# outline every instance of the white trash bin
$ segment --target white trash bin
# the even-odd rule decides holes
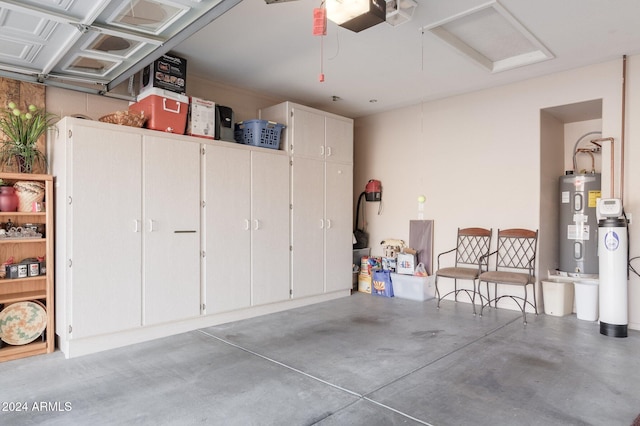
[[[598,321],[598,309],[599,291],[598,282],[592,281],[577,281],[574,283],[575,287],[575,297],[577,318],[582,320],[591,321]]]
[[[545,314],[555,316],[564,316],[569,315],[573,312],[574,296],[574,282],[564,282],[548,280],[543,280],[542,283],[543,288],[544,308]]]

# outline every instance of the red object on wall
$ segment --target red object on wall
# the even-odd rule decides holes
[[[369,180],[365,188],[365,197],[366,201],[381,201],[381,197],[382,187],[380,180],[375,180],[371,179],[373,180]]]
[[[313,15],[313,35],[318,35],[322,36],[326,35],[326,8],[314,8]]]

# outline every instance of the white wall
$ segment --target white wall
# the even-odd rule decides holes
[[[427,198],[425,217],[435,220],[434,254],[454,246],[456,227],[481,226],[497,229],[515,226],[545,229],[554,229],[542,211],[550,197],[541,167],[541,109],[596,99],[603,99],[602,136],[616,138],[618,151],[621,132],[621,86],[622,60],[617,60],[510,85],[421,104],[355,120],[355,152],[354,197],[358,196],[369,179],[380,179],[383,184],[383,209],[379,215],[377,203],[367,203],[366,214],[373,255],[382,255],[380,241],[386,238],[400,238],[408,240],[409,220],[417,218],[417,195],[424,194]],[[629,57],[627,76],[627,110],[624,201],[626,212],[637,214],[633,221],[640,221],[640,192],[632,190],[640,185],[640,167],[632,169],[629,165],[640,159],[640,56]],[[209,82],[204,78],[190,76],[190,95],[206,98],[234,108],[237,120],[256,118],[258,109],[284,100]],[[47,88],[47,110],[60,115],[83,114],[96,119],[105,114],[126,108],[128,102],[54,88]],[[640,278],[632,274],[629,289],[629,326],[640,330]],[[634,222],[630,228],[631,257],[640,255],[640,230]],[[550,245],[541,237],[540,248]],[[615,178],[618,195],[621,178]],[[631,263],[640,270],[640,259]],[[608,182],[603,175],[603,192]],[[620,161],[620,152],[615,152],[616,161]],[[603,162],[608,162],[605,152]]]
[[[382,180],[384,209],[379,216],[375,203],[367,203],[366,216],[373,255],[383,255],[378,241],[389,237],[408,239],[409,220],[417,217],[417,195],[426,195],[426,217],[435,220],[434,255],[453,247],[457,227],[478,226],[495,229],[513,227],[540,229],[558,229],[540,221],[547,220],[541,210],[549,198],[546,189],[557,185],[546,185],[541,177],[542,171],[549,172],[542,167],[540,118],[542,109],[602,98],[602,120],[598,121],[604,137],[614,137],[616,173],[620,172],[620,145],[622,114],[622,59],[499,87],[417,105],[357,119],[355,123],[355,150],[354,195],[363,189],[369,178]],[[627,73],[628,97],[625,173],[625,204],[627,212],[640,211],[640,196],[628,191],[640,182],[640,169],[631,171],[627,164],[640,158],[640,130],[640,119],[632,113],[640,108],[640,57],[629,57]],[[640,329],[640,278],[632,277],[630,284],[630,327]],[[603,155],[603,196],[608,196],[609,174],[607,146]],[[640,255],[640,240],[631,227],[631,255]],[[614,179],[616,197],[620,192],[620,177]],[[539,246],[544,249],[548,244],[541,233]],[[556,154],[563,156],[564,146]],[[564,130],[572,133],[581,129]],[[550,178],[557,181],[558,173]],[[640,259],[636,265],[640,270]]]
[[[254,119],[258,118],[258,110],[279,103],[285,100],[217,83],[207,81],[207,79],[196,75],[189,75],[189,91],[187,95],[194,96],[213,101],[222,105],[231,107],[234,111],[236,121]],[[81,114],[96,120],[105,115],[116,111],[128,109],[128,101],[52,87],[48,87],[46,96],[47,110],[62,117],[72,115]]]

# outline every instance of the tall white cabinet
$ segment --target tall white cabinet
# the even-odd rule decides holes
[[[261,110],[261,118],[287,124],[284,145],[292,157],[291,176],[291,197],[292,203],[291,230],[292,252],[291,272],[292,280],[292,298],[298,298],[332,292],[351,288],[352,237],[353,157],[353,121],[349,119],[290,102],[286,102]]]
[[[143,237],[143,325],[156,324],[198,316],[200,312],[200,221],[199,217],[200,207],[200,143],[190,142],[152,135],[144,135],[143,140],[143,160],[142,164],[143,190],[142,206],[143,210],[141,233]]]
[[[142,240],[141,236],[142,202],[142,140],[140,135],[105,129],[97,133],[89,126],[59,126],[58,138],[52,155],[56,195],[56,226],[57,230],[56,287],[57,306],[56,331],[62,341],[129,329],[142,325]]]
[[[204,265],[205,299],[204,304],[207,313],[216,313],[287,300],[290,296],[289,261],[289,159],[282,151],[250,150],[246,147],[231,147],[208,145],[204,149],[204,188],[205,258]]]
[[[56,225],[60,227],[56,264],[56,292],[61,309],[57,313],[56,331],[62,349],[75,340],[198,316],[200,312],[199,254],[200,250],[199,144],[132,131],[123,126],[112,126],[73,119],[63,119],[58,126],[58,137],[53,146],[52,165],[56,181]]]
[[[48,152],[55,180],[56,230],[56,333],[59,347],[68,358],[227,322],[347,296],[351,290],[352,152],[352,121],[300,106],[294,121],[276,119],[289,125],[291,142],[296,133],[295,150],[275,150],[65,117],[57,125],[58,133]]]

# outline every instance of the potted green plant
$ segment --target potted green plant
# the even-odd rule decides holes
[[[47,159],[44,153],[37,149],[37,141],[57,120],[57,116],[35,106],[31,104],[23,111],[13,102],[9,102],[4,110],[0,114],[0,130],[5,134],[6,139],[0,143],[0,164],[7,166],[17,165],[20,173],[32,173],[35,166],[39,165],[46,170]]]

